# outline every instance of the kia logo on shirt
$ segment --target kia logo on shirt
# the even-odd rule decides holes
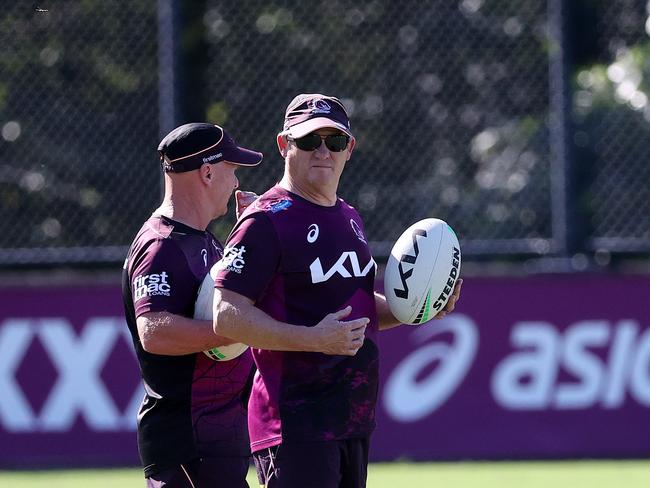
[[[312,283],[317,283],[326,282],[336,274],[343,278],[360,277],[366,277],[370,271],[375,269],[376,263],[372,257],[362,270],[361,268],[357,254],[353,251],[342,252],[341,255],[331,268],[325,272],[323,269],[320,258],[316,258],[310,266]],[[349,262],[349,266],[345,265]]]

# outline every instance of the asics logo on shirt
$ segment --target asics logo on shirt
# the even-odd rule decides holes
[[[171,296],[171,287],[168,281],[169,274],[164,271],[156,274],[141,275],[135,278],[133,282],[133,288],[134,302],[146,296],[156,296],[158,295]]]
[[[309,231],[307,235],[307,242],[309,243],[313,243],[318,239],[319,233],[319,228],[317,224],[311,224],[308,229]]]
[[[204,267],[207,267],[207,259],[208,253],[206,249],[202,249],[201,252],[202,257],[204,262]]]
[[[355,251],[348,251],[342,253],[340,257],[330,269],[325,272],[323,269],[320,258],[316,258],[310,265],[312,283],[318,283],[325,282],[337,274],[342,278],[361,277],[367,276],[370,271],[375,269],[376,263],[372,257],[362,270],[361,268],[358,257]]]

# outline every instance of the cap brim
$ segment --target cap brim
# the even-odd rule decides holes
[[[223,156],[222,160],[227,161],[233,164],[244,166],[255,166],[262,162],[263,157],[262,153],[236,146],[237,147],[226,148],[222,150]]]
[[[326,117],[317,117],[297,124],[289,128],[284,132],[294,138],[300,138],[316,130],[323,128],[334,128],[343,131],[351,137],[353,136],[349,129],[344,125]]]

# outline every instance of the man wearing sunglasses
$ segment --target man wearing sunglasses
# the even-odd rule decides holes
[[[254,343],[264,324],[294,324],[295,332],[315,326],[324,314],[334,309],[343,327],[356,319],[358,326],[350,332],[359,334],[345,354],[329,355],[316,352],[288,352],[252,349],[257,369],[250,398],[248,420],[251,446],[260,484],[268,488],[281,487],[366,487],[369,439],[375,425],[375,408],[378,386],[378,362],[377,331],[399,325],[388,309],[385,298],[374,291],[376,265],[370,251],[362,220],[357,211],[337,196],[339,180],[356,144],[345,107],[338,98],[317,94],[302,94],[293,99],[286,111],[283,130],[277,135],[277,145],[285,163],[284,178],[246,210],[229,236],[220,271],[215,282],[214,329],[216,333],[249,344]],[[460,290],[459,286],[445,311],[452,311]]]

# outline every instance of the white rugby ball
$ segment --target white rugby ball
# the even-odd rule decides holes
[[[197,298],[195,303],[194,318],[202,320],[212,320],[213,313],[214,282],[218,268],[216,263],[205,277],[199,289]],[[218,361],[226,361],[231,360],[241,355],[249,346],[241,343],[235,343],[224,346],[219,346],[203,352],[212,359]]]
[[[456,281],[460,275],[461,255],[458,238],[450,226],[444,220],[429,218],[417,222],[404,231],[395,243],[388,259],[384,277],[385,294],[389,308],[395,317],[403,323],[413,325],[423,323],[431,319],[444,308],[453,291]]]

